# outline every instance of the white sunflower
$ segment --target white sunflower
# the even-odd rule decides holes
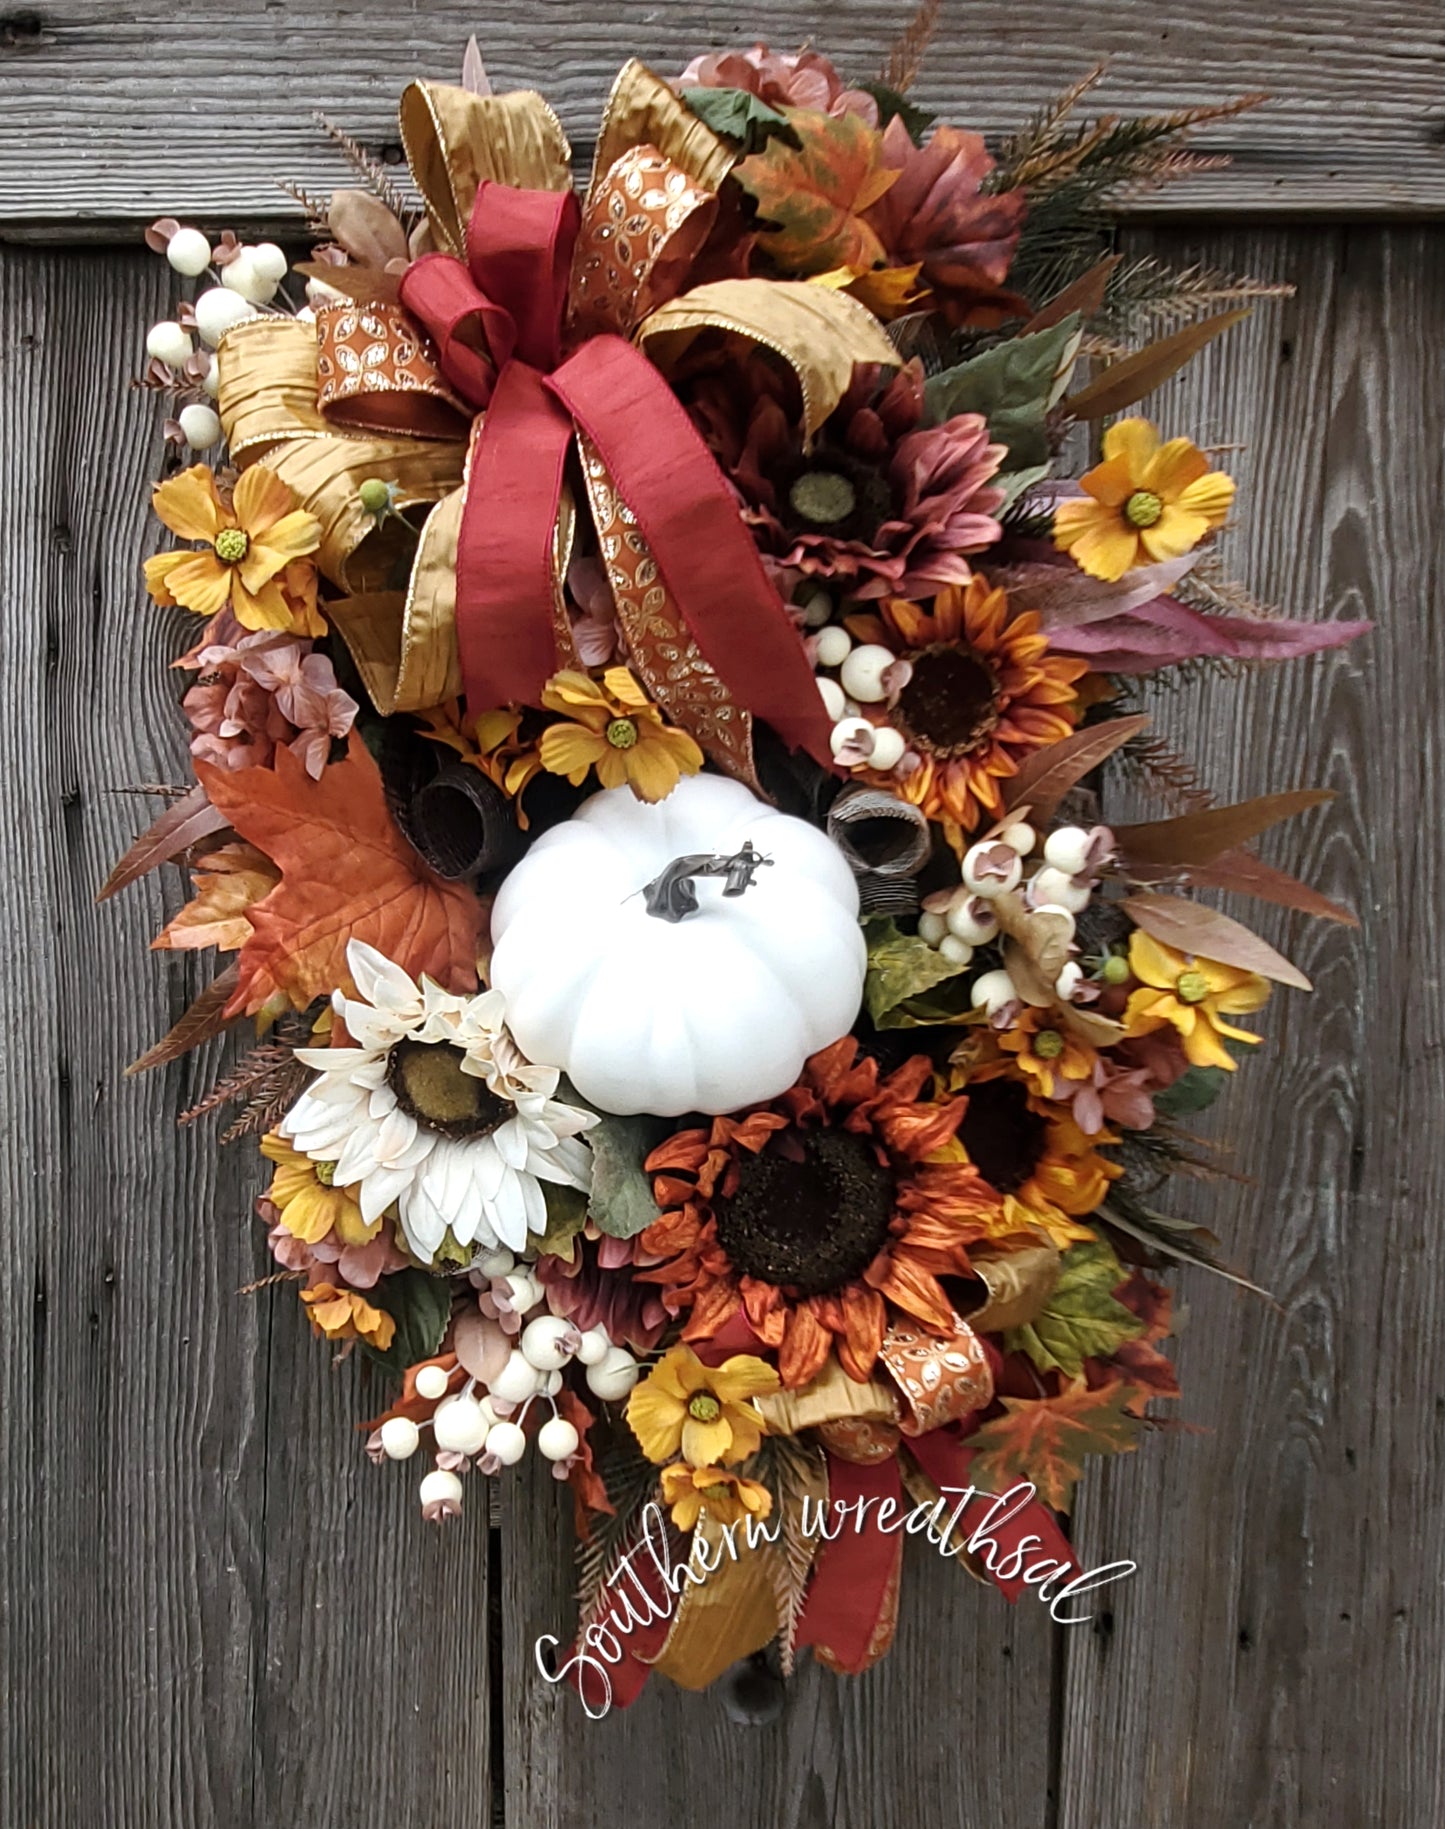
[[[330,1164],[334,1184],[358,1188],[362,1214],[369,1224],[395,1205],[408,1244],[419,1260],[430,1261],[449,1230],[459,1246],[524,1248],[528,1232],[543,1232],[548,1221],[541,1181],[588,1190],[593,1158],[581,1134],[598,1122],[596,1114],[556,1101],[559,1071],[527,1063],[506,1027],[504,1001],[495,989],[471,996],[447,993],[425,976],[420,984],[371,946],[353,939],[346,958],[362,1002],[336,993],[332,1003],[356,1046],[297,1050],[297,1058],[319,1075],[278,1126],[282,1135],[310,1159]]]

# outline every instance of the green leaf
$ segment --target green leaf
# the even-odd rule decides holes
[[[748,92],[733,88],[694,87],[682,90],[682,99],[690,110],[718,135],[739,145],[743,157],[759,152],[771,138],[776,138],[795,148],[801,145],[797,131],[783,114]]]
[[[1225,1068],[1193,1065],[1171,1086],[1153,1095],[1155,1114],[1169,1118],[1177,1118],[1205,1111],[1216,1101],[1229,1077]]]
[[[930,422],[936,425],[960,413],[976,412],[984,415],[992,439],[1009,447],[1004,470],[1019,470],[1045,463],[1051,456],[1045,426],[1047,413],[1065,388],[1078,349],[1082,321],[1078,313],[1071,313],[1055,325],[1038,332],[1009,339],[962,364],[932,377],[925,385],[925,399]]]
[[[571,1262],[575,1254],[575,1238],[585,1227],[588,1216],[588,1195],[581,1190],[548,1182],[542,1184],[547,1213],[547,1226],[534,1247],[539,1255],[555,1256]]]
[[[361,1351],[398,1376],[413,1364],[436,1353],[446,1333],[451,1313],[452,1279],[417,1269],[408,1269],[381,1278],[367,1299],[390,1314],[396,1323],[392,1344],[384,1353],[360,1340]]]
[[[991,481],[992,485],[1004,491],[1004,500],[991,512],[996,516],[1002,516],[1021,497],[1049,476],[1053,465],[1046,462],[996,475]]]
[[[898,91],[881,81],[869,80],[850,85],[870,95],[878,103],[880,129],[885,128],[894,117],[901,117],[905,129],[916,144],[938,118],[934,113],[919,107]]]
[[[864,993],[866,1007],[875,1026],[881,1029],[918,1026],[927,1019],[911,1015],[903,1006],[949,980],[960,978],[969,968],[958,966],[917,936],[901,933],[892,917],[871,919],[863,925],[868,947],[868,964]]]
[[[653,1196],[652,1182],[642,1166],[647,1156],[671,1131],[667,1121],[645,1115],[629,1117],[604,1115],[599,1125],[587,1133],[594,1163],[588,1215],[600,1231],[617,1238],[631,1238],[658,1219],[660,1211]]]
[[[1081,1375],[1085,1358],[1108,1356],[1124,1341],[1142,1334],[1145,1325],[1112,1294],[1127,1278],[1110,1246],[1098,1241],[1074,1244],[1062,1257],[1058,1282],[1037,1319],[1025,1326],[1006,1330],[1003,1336],[1006,1349],[1024,1351],[1040,1370],[1058,1370],[1071,1379]]]

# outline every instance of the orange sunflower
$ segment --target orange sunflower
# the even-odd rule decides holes
[[[908,662],[909,676],[889,705],[877,707],[881,720],[901,732],[917,765],[910,774],[860,774],[906,799],[943,825],[948,842],[961,852],[964,835],[1002,810],[999,782],[1015,774],[1024,755],[1069,736],[1076,718],[1074,684],[1089,670],[1086,660],[1050,653],[1037,613],[1010,614],[1007,593],[976,573],[966,586],[949,586],[934,599],[931,614],[914,602],[897,597],[882,603],[880,615],[863,614],[847,617],[847,627],[859,641],[882,644]]]
[[[1089,1137],[1072,1119],[1066,1106],[1053,1103],[1032,1091],[1027,1077],[1013,1062],[995,1061],[968,1072],[965,1111],[952,1148],[969,1161],[1002,1202],[1006,1232],[1044,1231],[1058,1248],[1096,1236],[1081,1220],[1098,1208],[1123,1169],[1100,1154],[1095,1146],[1118,1141],[1107,1129]]]
[[[662,1216],[642,1236],[643,1251],[664,1261],[636,1275],[659,1286],[670,1311],[685,1314],[684,1340],[711,1340],[739,1310],[765,1345],[776,1350],[783,1385],[795,1389],[816,1378],[833,1350],[848,1376],[861,1383],[870,1377],[893,1309],[942,1337],[956,1324],[941,1278],[969,1275],[968,1245],[999,1232],[999,1199],[967,1162],[934,1160],[958,1128],[965,1101],[919,1099],[934,1069],[926,1056],[915,1057],[886,1077],[850,1036],[809,1059],[799,1082],[767,1107],[676,1134],[647,1158]]]

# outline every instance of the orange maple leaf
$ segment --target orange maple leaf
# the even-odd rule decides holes
[[[836,117],[804,110],[783,110],[799,142],[790,146],[783,138],[771,138],[764,150],[739,163],[733,175],[755,202],[760,226],[759,243],[786,273],[819,274],[842,267],[857,275],[885,263],[885,245],[863,215],[896,181],[900,173],[882,164],[882,136],[853,115]]]
[[[982,1486],[1000,1493],[1021,1479],[1033,1483],[1040,1499],[1056,1510],[1069,1511],[1073,1487],[1081,1475],[1085,1455],[1132,1451],[1136,1446],[1141,1423],[1127,1408],[1139,1394],[1128,1384],[1113,1384],[1090,1391],[1081,1376],[1055,1395],[1032,1399],[1002,1398],[1004,1413],[985,1423],[965,1444],[979,1451],[970,1475]]]
[[[315,781],[288,748],[277,748],[274,767],[224,771],[198,761],[196,771],[212,802],[241,836],[260,849],[282,872],[280,884],[246,912],[253,931],[239,954],[239,983],[225,1014],[253,1014],[279,996],[298,1009],[338,988],[354,991],[344,957],[350,939],[364,939],[415,977],[425,973],[450,990],[473,989],[482,918],[481,903],[468,887],[446,882],[431,870],[398,830],[386,804],[379,769],[354,731],[343,761],[328,766]]]
[[[248,911],[276,886],[280,875],[269,859],[253,846],[243,842],[228,844],[198,860],[192,874],[196,894],[152,942],[152,950],[191,950],[214,946],[225,952],[241,948],[253,932]]]

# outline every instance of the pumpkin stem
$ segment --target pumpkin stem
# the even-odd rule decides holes
[[[700,908],[693,881],[699,877],[724,877],[723,895],[737,897],[752,885],[759,868],[774,861],[761,855],[748,840],[739,851],[731,855],[713,854],[691,854],[676,858],[642,890],[647,913],[675,924]]]

